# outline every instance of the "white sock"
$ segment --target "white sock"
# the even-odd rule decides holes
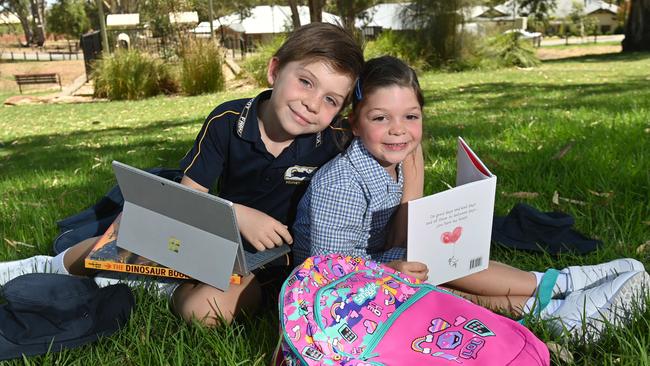
[[[51,259],[51,272],[53,273],[64,274],[70,274],[67,268],[65,267],[64,262],[64,257],[67,252],[70,249],[68,248]]]
[[[544,309],[543,308],[539,314],[539,318],[545,319],[549,317],[562,305],[565,300],[563,299],[552,299]],[[526,302],[522,311],[525,314],[531,314],[538,305],[539,301],[536,297],[530,297]]]
[[[556,282],[553,288],[552,294],[553,298],[559,297],[563,297],[567,293],[569,285],[568,283],[569,277],[567,273],[561,272],[558,275]],[[540,272],[530,271],[535,275],[536,279],[536,287],[538,288],[544,275],[544,272]]]
[[[51,271],[51,265],[52,257],[43,255],[39,255],[24,259],[0,263],[0,286],[4,286],[8,282],[14,278],[24,274],[35,273],[45,273]]]

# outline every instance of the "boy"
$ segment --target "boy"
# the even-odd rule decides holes
[[[206,193],[219,180],[219,196],[234,202],[238,222],[243,239],[259,251],[293,241],[287,227],[292,224],[297,205],[313,172],[338,153],[332,132],[328,127],[347,102],[353,83],[363,64],[363,53],[353,37],[340,27],[326,23],[313,23],[302,27],[291,34],[269,62],[267,73],[268,80],[273,89],[262,92],[256,98],[230,101],[216,107],[206,120],[192,148],[182,160],[181,165],[185,175],[181,183]],[[221,319],[229,323],[240,310],[253,311],[260,302],[261,287],[253,274],[242,279],[241,284],[232,286],[225,292],[205,284],[189,283],[159,284],[159,288],[171,297],[173,310],[186,320],[196,319],[207,325],[217,324]],[[0,264],[0,285],[22,273],[34,271],[48,271],[81,275],[91,274],[82,263],[96,240],[92,238],[80,243],[53,258],[38,256],[24,260]]]
[[[338,153],[332,131],[326,129],[348,101],[352,85],[363,64],[362,51],[351,36],[339,27],[325,23],[313,23],[302,27],[290,36],[268,63],[267,78],[273,89],[263,92],[253,99],[228,102],[218,107],[209,115],[192,148],[180,163],[185,175],[181,183],[205,192],[219,179],[219,196],[234,202],[237,219],[243,239],[259,251],[293,241],[288,229],[295,216],[296,207],[313,172]],[[254,276],[242,278],[242,284],[224,292],[205,284],[184,284],[175,291],[172,301],[177,312],[185,319],[195,317],[209,324],[216,320],[215,315],[222,316],[228,322],[239,309],[252,310],[260,301],[260,287]]]

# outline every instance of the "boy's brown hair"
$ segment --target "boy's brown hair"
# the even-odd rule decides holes
[[[305,25],[292,32],[274,55],[278,60],[278,65],[280,69],[290,62],[297,61],[321,61],[332,67],[336,71],[349,76],[355,80],[363,68],[363,53],[359,45],[351,34],[341,27],[333,24],[317,22]]]

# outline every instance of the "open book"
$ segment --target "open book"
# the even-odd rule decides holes
[[[458,140],[457,160],[456,187],[412,201],[408,202],[408,229],[407,260],[422,262],[429,267],[428,282],[438,285],[485,269],[488,267],[496,185],[496,177],[487,168],[460,136]]]

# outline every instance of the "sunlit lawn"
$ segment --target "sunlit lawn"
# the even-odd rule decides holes
[[[498,177],[496,215],[505,215],[516,202],[524,201],[542,210],[561,210],[574,215],[578,231],[603,240],[602,249],[586,256],[551,257],[494,247],[491,257],[528,270],[579,263],[594,263],[628,255],[649,263],[650,250],[636,251],[640,245],[650,240],[650,55],[630,55],[605,55],[547,62],[538,68],[456,73],[428,73],[420,76],[427,100],[425,137],[426,171],[426,194],[441,190],[454,181],[456,135],[464,137]],[[231,92],[197,97],[155,98],[137,102],[111,102],[71,105],[38,105],[0,108],[0,258],[7,260],[51,252],[51,243],[57,233],[56,221],[90,206],[114,184],[110,162],[115,159],[142,168],[157,166],[174,167],[191,146],[204,118],[215,105],[229,99],[251,95]],[[234,326],[215,330],[186,325],[169,314],[165,301],[138,290],[136,310],[127,329],[92,346],[48,356],[27,359],[26,364],[112,364],[129,365],[152,364],[267,364],[277,339],[276,305],[272,304],[262,314],[237,322]],[[650,339],[650,312],[636,314],[637,321],[623,330],[609,332],[601,343],[589,345],[570,342],[569,347],[579,365],[649,365]],[[532,329],[544,340],[551,340],[543,325],[535,324]],[[559,197],[557,205],[552,201],[555,191]]]

